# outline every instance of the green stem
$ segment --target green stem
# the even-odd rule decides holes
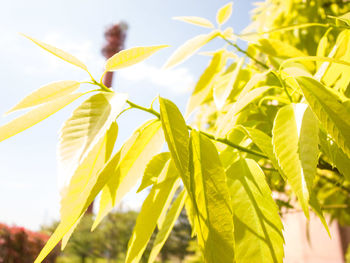
[[[278,79],[282,86],[290,102],[293,103],[293,101],[292,97],[289,93],[283,79],[281,78],[280,74],[279,74],[276,72],[272,70],[270,72]]]
[[[230,141],[225,138],[220,138],[213,135],[205,132],[203,131],[198,131],[202,134],[212,140],[222,143],[239,150],[243,152],[244,152],[255,155],[259,157],[268,159],[269,158],[265,155],[261,153],[244,147],[236,144]],[[133,108],[135,108],[149,113],[157,117],[158,118],[160,118],[160,114],[158,112],[151,108],[146,108],[128,100],[126,102]],[[187,129],[192,130],[193,128],[191,126],[187,125]]]
[[[269,69],[269,67],[265,64],[254,57],[246,51],[240,47],[236,44],[232,42],[223,36],[221,36],[223,40],[227,42],[230,45],[236,48],[237,50],[238,51],[244,54],[251,59],[261,66],[266,69]]]
[[[321,174],[318,173],[317,175],[322,179],[341,189],[345,193],[350,197],[350,188],[347,187],[343,185],[339,182],[338,181]]]

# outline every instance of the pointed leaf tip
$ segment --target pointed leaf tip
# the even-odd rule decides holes
[[[128,67],[138,63],[144,60],[159,50],[170,46],[166,45],[157,45],[159,46],[138,47],[134,47],[129,49],[123,50],[119,52],[106,61],[106,66],[105,64],[106,71],[114,71],[118,69]]]
[[[26,35],[22,33],[19,34],[28,39],[40,47],[52,54],[56,56],[69,63],[81,68],[86,71],[88,72],[88,70],[85,64],[83,63],[78,59],[72,55],[62,50],[57,48],[38,40]]]
[[[229,3],[219,9],[217,12],[216,18],[218,25],[221,25],[225,23],[230,17],[232,13],[233,3],[234,2],[229,2]]]

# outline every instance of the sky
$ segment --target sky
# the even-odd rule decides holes
[[[76,56],[86,64],[97,80],[104,69],[104,59],[100,51],[104,43],[103,32],[107,26],[122,20],[129,25],[126,42],[126,48],[138,46],[159,45],[166,44],[170,46],[137,65],[120,71],[114,75],[113,89],[128,93],[131,100],[145,106],[149,105],[153,98],[159,94],[174,101],[183,112],[193,86],[208,63],[208,57],[197,55],[184,63],[166,72],[161,68],[174,50],[188,39],[209,31],[171,19],[175,16],[201,16],[215,22],[216,10],[228,2],[221,0],[151,0],[147,1],[137,0],[124,1],[116,0],[30,0],[3,1],[0,13],[0,93],[0,126],[22,113],[14,113],[9,116],[2,115],[22,98],[41,86],[54,81],[67,80],[88,81],[87,73],[62,61],[37,47],[18,33],[23,33],[62,49]],[[73,109],[79,105],[78,101],[30,129],[0,143],[0,222],[22,226],[35,230],[39,229],[41,225],[51,223],[59,218],[59,193],[57,182],[56,146],[58,137],[58,131]],[[129,137],[134,129],[151,116],[141,112],[131,111],[121,116],[119,123],[118,147]],[[227,25],[233,27],[235,32],[240,32],[249,22],[252,0],[235,0],[233,14]],[[137,208],[144,195],[128,197],[122,204],[128,207]],[[216,41],[204,50],[213,50],[223,46],[224,42]]]

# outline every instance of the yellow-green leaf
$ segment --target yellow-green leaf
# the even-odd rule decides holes
[[[45,103],[14,119],[4,125],[0,127],[0,142],[13,136],[29,128],[42,121],[71,103],[86,93],[77,93],[75,94],[70,94],[52,101]]]
[[[80,87],[80,83],[76,81],[60,81],[58,82],[50,83],[40,88],[27,96],[23,99],[16,105],[7,112],[6,114],[19,110],[35,106],[51,101],[55,99],[60,98],[72,93]]]
[[[60,131],[60,136],[58,149],[59,171],[60,176],[65,177],[64,184],[68,181],[76,169],[89,151],[104,134],[118,115],[123,109],[127,96],[126,94],[116,93],[100,93],[92,96],[75,109],[71,116],[64,124]]]
[[[131,237],[129,241],[125,262],[127,263],[132,262],[139,262],[155,228],[159,217],[161,216],[162,212],[167,210],[180,183],[177,171],[174,165],[172,165],[169,161],[168,164],[163,170],[157,183],[153,187],[144,202],[138,217]]]
[[[169,46],[165,45],[159,45],[159,46],[137,47],[132,48],[120,51],[113,56],[107,60],[106,65],[105,64],[106,71],[114,71],[118,69],[128,67],[140,62],[144,60],[159,50]]]
[[[265,179],[265,175],[258,165],[254,160],[241,158],[230,166],[227,170],[228,182],[231,195],[233,215],[233,219],[235,228],[234,232],[235,240],[235,258],[237,263],[264,262],[275,262],[273,263],[283,262],[284,251],[283,246],[284,241],[282,232],[283,226],[279,215],[277,206],[272,198],[272,193]]]
[[[212,87],[216,76],[220,73],[226,61],[226,60],[223,56],[223,52],[220,51],[215,53],[210,63],[201,76],[195,87],[189,100],[187,106],[185,116],[189,116],[193,111],[195,109],[202,104],[212,91]]]
[[[218,35],[219,35],[219,31],[215,30],[207,34],[205,34],[199,35],[187,41],[174,52],[168,60],[164,66],[165,68],[169,68],[174,66],[184,61],[194,54],[197,51],[203,46],[214,38]]]
[[[181,113],[175,104],[169,100],[159,97],[160,109],[160,116],[165,137],[169,149],[173,160],[186,187],[189,191],[188,175],[189,155],[189,135],[185,121]]]
[[[195,227],[199,244],[203,253],[205,262],[210,263],[225,263],[234,262],[234,246],[233,225],[231,203],[226,180],[226,175],[223,167],[220,161],[216,147],[208,138],[193,130],[191,133],[191,152],[192,158],[190,168],[190,192],[195,212]]]
[[[235,81],[236,81],[242,66],[244,62],[244,58],[241,58],[237,60],[237,64],[234,70],[231,72],[226,73],[220,76],[216,82],[214,84],[213,92],[213,96],[216,107],[220,110],[223,108],[225,104],[227,99],[231,93],[232,89],[233,89]]]
[[[326,130],[346,155],[350,158],[350,109],[345,104],[341,95],[334,91],[326,87],[319,82],[311,78],[305,77],[299,77],[297,79],[308,103],[310,107]]]
[[[151,251],[149,256],[148,263],[153,263],[156,259],[156,258],[163,246],[170,234],[174,226],[176,221],[180,214],[184,206],[186,198],[187,198],[187,194],[185,190],[183,190],[176,199],[169,210],[163,223],[159,227],[159,232],[158,232]]]
[[[217,11],[216,18],[217,23],[220,25],[224,24],[230,17],[232,13],[232,10],[233,2],[231,2],[222,7]]]
[[[110,160],[101,170],[101,172],[97,173],[100,166],[106,159],[111,152],[111,148],[113,145],[116,138],[117,128],[116,123],[113,123],[104,137],[95,145],[81,165],[76,171],[68,187],[63,192],[63,198],[61,202],[61,221],[60,223],[40,253],[34,263],[41,263],[50,252],[66,234],[63,244],[63,248],[72,231],[85,211],[101,190],[108,178],[115,162],[115,157]],[[93,164],[95,160],[99,163],[97,165]]]
[[[137,129],[122,147],[119,152],[118,163],[114,171],[110,174],[110,178],[102,191],[99,210],[92,228],[94,230],[101,221],[121,200],[136,184],[141,177],[146,166],[153,156],[160,151],[164,143],[164,139],[160,121],[156,120],[152,120],[147,122]]]
[[[30,40],[36,44],[40,47],[52,54],[56,56],[69,63],[81,68],[86,71],[88,71],[87,67],[82,62],[72,55],[64,51],[45,43],[23,34],[23,36]]]
[[[207,28],[214,28],[214,26],[210,21],[206,19],[201,17],[191,16],[184,16],[180,17],[173,17],[173,19],[185,22],[191,24]]]
[[[163,169],[165,165],[170,158],[170,153],[168,152],[164,152],[154,156],[151,161],[147,164],[140,186],[137,191],[138,192],[142,191],[142,190],[151,185],[152,185],[157,182],[158,177],[160,173]]]
[[[94,181],[99,172],[110,158],[118,133],[118,126],[116,122],[113,122],[105,135],[93,148],[75,171],[71,179],[67,188],[61,190],[61,220],[63,222],[71,222],[77,219],[79,209],[76,209],[87,201],[89,195],[81,195],[82,191],[87,187],[91,181]],[[75,227],[74,225],[69,233],[64,236],[62,242],[62,249],[65,247]],[[75,224],[76,226],[85,211],[80,211],[81,215]]]
[[[274,123],[272,133],[273,149],[281,169],[287,178],[293,190],[297,197],[306,216],[309,217],[309,209],[308,207],[309,193],[306,180],[302,168],[299,157],[299,134],[294,105],[290,104],[283,107],[277,112]]]

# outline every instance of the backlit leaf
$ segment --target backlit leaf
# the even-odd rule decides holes
[[[298,151],[299,149],[299,140],[298,133],[299,135],[296,119],[294,106],[290,104],[283,107],[277,113],[272,131],[273,135],[272,139],[274,152],[281,168],[288,180],[293,190],[297,197],[306,216],[309,217],[309,210],[308,206],[309,194],[299,157]]]
[[[189,135],[185,121],[181,113],[175,104],[169,100],[159,97],[160,109],[160,116],[165,137],[169,149],[173,160],[186,187],[189,191],[188,185],[189,186],[188,170],[189,160]]]
[[[45,43],[23,34],[22,35],[36,44],[40,47],[52,54],[56,56],[69,63],[81,68],[86,71],[88,71],[87,67],[82,62],[72,55],[64,51]]]
[[[299,77],[297,79],[308,103],[310,107],[326,130],[332,137],[345,154],[350,158],[350,109],[345,104],[341,96],[333,90],[331,90],[312,78],[304,77]]]
[[[201,17],[191,16],[184,16],[182,17],[173,17],[173,19],[178,20],[191,24],[203,27],[210,28],[214,28],[214,26],[210,21],[206,19]]]
[[[176,221],[180,214],[184,206],[187,195],[185,190],[183,190],[179,195],[172,205],[168,212],[164,221],[162,225],[159,226],[159,232],[158,232],[151,251],[149,256],[148,263],[153,263],[156,259],[156,258],[163,246],[170,234],[174,226]]]
[[[141,47],[136,47],[120,51],[107,60],[106,65],[105,64],[106,71],[114,71],[118,69],[128,67],[140,62],[144,60],[159,50],[169,46],[166,45],[161,45],[157,46]]]
[[[157,222],[163,211],[166,211],[169,206],[178,187],[180,182],[176,168],[169,162],[162,172],[158,181],[153,187],[144,202],[138,217],[131,237],[129,241],[125,262],[127,263],[132,262],[139,262],[143,253],[152,234],[156,227]]]
[[[71,179],[67,188],[61,190],[61,194],[62,198],[61,203],[61,222],[71,222],[76,220],[78,207],[86,202],[87,196],[81,195],[82,191],[87,187],[91,181],[94,181],[99,172],[104,166],[110,157],[117,137],[118,129],[116,122],[113,122],[106,134],[93,148],[75,171]],[[62,242],[62,249],[65,247],[75,227],[72,227],[71,233],[64,235]],[[84,211],[81,211],[81,217]],[[77,224],[79,222],[80,218],[76,223]]]
[[[76,81],[59,81],[61,82],[56,82],[48,84],[40,88],[27,96],[23,99],[16,105],[7,112],[7,114],[19,110],[39,105],[70,94],[79,88],[80,83]]]
[[[193,130],[191,133],[191,145],[193,161],[190,168],[190,186],[193,204],[195,212],[195,227],[199,244],[204,255],[205,262],[212,263],[223,263],[234,262],[234,244],[231,202],[228,190],[225,171],[220,161],[218,153],[215,146],[208,138]]]
[[[184,61],[194,54],[199,49],[214,38],[219,35],[219,31],[215,30],[207,34],[205,34],[199,35],[187,41],[174,52],[168,60],[164,66],[165,68],[169,68],[174,66]]]
[[[137,191],[138,193],[147,187],[156,183],[159,175],[170,158],[170,153],[168,152],[164,152],[157,155],[155,155],[147,165],[143,176],[141,184]]]
[[[60,131],[60,136],[58,149],[59,173],[64,179],[64,183],[65,185],[76,169],[89,151],[104,134],[118,115],[123,109],[127,96],[126,94],[116,93],[100,93],[92,96],[73,111],[72,115],[64,124]]]
[[[216,52],[213,57],[209,65],[205,70],[201,76],[195,87],[193,92],[188,102],[186,110],[186,116],[189,116],[192,112],[195,109],[202,104],[204,100],[208,97],[212,90],[212,86],[216,76],[222,69],[226,60],[223,57],[223,52]]]
[[[237,263],[246,262],[248,263],[253,262],[283,262],[284,251],[283,249],[284,241],[282,232],[283,226],[279,215],[277,206],[272,198],[270,189],[265,179],[265,175],[258,165],[254,160],[241,158],[230,166],[227,170],[228,182],[231,195],[233,215],[233,219],[235,228],[234,232],[235,240],[235,256]]]
[[[52,101],[45,103],[14,119],[0,127],[0,142],[13,136],[31,127],[54,114],[55,113],[71,103],[86,93],[77,93],[75,94],[70,94]]]
[[[233,2],[231,2],[222,7],[217,11],[216,18],[217,23],[220,25],[224,24],[230,17],[232,13],[232,10]]]
[[[101,221],[122,199],[136,184],[143,174],[145,167],[152,157],[160,151],[164,143],[163,134],[160,121],[156,120],[152,120],[147,122],[137,129],[122,147],[119,152],[119,160],[116,167],[110,176],[110,178],[102,191],[99,211],[93,224],[92,229],[95,229]]]
[[[61,221],[60,223],[40,253],[34,263],[40,263],[60,241],[65,235],[65,239],[62,246],[64,247],[75,227],[85,211],[101,190],[103,186],[106,182],[111,170],[111,164],[114,164],[115,158],[112,158],[99,173],[98,170],[111,152],[110,147],[112,147],[116,138],[117,128],[116,123],[113,123],[104,137],[100,139],[100,140],[89,153],[81,165],[76,171],[68,187],[64,190],[61,205]],[[95,166],[94,161],[98,161]]]

